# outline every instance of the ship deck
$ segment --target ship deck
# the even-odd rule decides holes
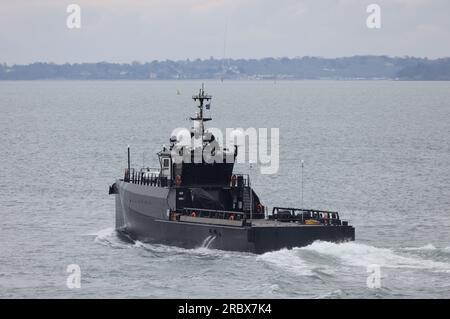
[[[252,220],[252,227],[303,227],[326,226],[322,224],[313,225],[309,225],[292,222],[282,222],[274,220],[270,220],[262,219],[260,220]]]
[[[325,225],[321,224],[313,225],[304,224],[293,222],[283,222],[275,220],[259,219],[253,219],[250,225],[244,223],[244,220],[239,220],[237,221],[233,220],[210,218],[197,217],[185,216],[180,216],[179,222],[183,223],[184,222],[188,223],[201,224],[221,226],[242,227],[265,228],[269,228],[278,227],[282,228],[289,227],[333,227],[330,225]]]

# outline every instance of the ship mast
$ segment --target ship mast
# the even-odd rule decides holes
[[[204,84],[202,84],[202,88],[199,90],[199,94],[197,95],[193,95],[192,99],[195,101],[199,101],[199,106],[198,104],[199,112],[200,113],[197,113],[196,117],[189,118],[193,121],[199,121],[200,132],[203,140],[204,132],[204,122],[209,121],[212,119],[209,117],[204,117],[204,108],[209,109],[210,107],[210,102],[213,96],[205,94],[204,89]],[[205,103],[206,100],[206,105]]]

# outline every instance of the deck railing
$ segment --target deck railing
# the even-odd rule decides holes
[[[160,176],[160,173],[152,173],[148,171],[141,171],[143,170],[138,171],[133,168],[129,169],[131,170],[125,169],[124,177],[124,181],[130,183],[143,185],[165,187],[170,186],[171,182],[167,177]]]
[[[250,184],[250,179],[248,174],[234,174],[231,176],[230,185],[232,187],[248,187]]]
[[[270,216],[269,214],[269,219],[281,221],[286,222],[299,222],[304,224],[309,220],[313,220],[326,225],[341,225],[341,221],[338,212],[327,211],[308,209],[292,208],[278,207],[274,207]]]
[[[124,176],[123,181],[135,184],[154,186],[164,187],[171,186],[179,186],[173,181],[167,177],[159,175],[161,173],[154,173],[150,171],[141,170],[137,170],[132,167],[129,171],[127,167],[124,172]],[[249,187],[250,183],[249,175],[245,174],[233,174],[230,180],[230,187]],[[201,187],[203,185],[196,185],[197,187]],[[210,184],[206,185],[207,186],[212,186]]]
[[[195,217],[214,218],[221,219],[225,219],[240,220],[245,219],[245,215],[247,215],[243,212],[229,211],[219,210],[205,209],[193,208],[184,208],[178,211],[178,212],[184,215]]]

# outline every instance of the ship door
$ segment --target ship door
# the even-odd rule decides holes
[[[172,171],[171,158],[169,157],[161,157],[161,165],[162,171],[161,169],[162,174],[160,174],[164,177],[167,177],[168,180],[172,179],[172,174],[171,169]]]

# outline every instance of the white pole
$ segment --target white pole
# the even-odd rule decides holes
[[[303,176],[304,160],[301,160],[301,207],[302,211],[304,209],[303,204]]]
[[[250,175],[248,175],[248,180],[250,196],[250,221],[252,222],[253,205],[253,199],[252,192],[253,194],[250,182]]]

